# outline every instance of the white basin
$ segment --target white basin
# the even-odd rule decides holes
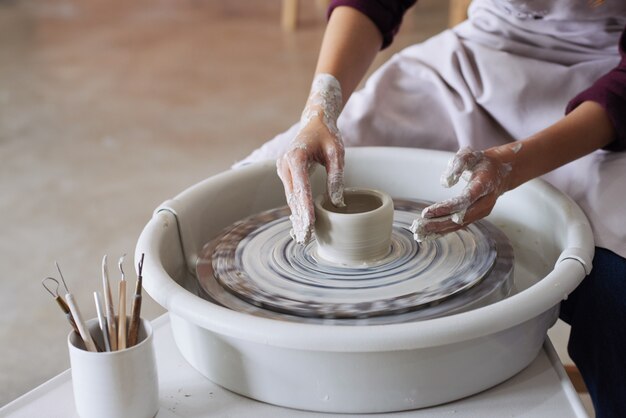
[[[146,291],[170,312],[174,337],[181,352],[190,364],[211,380],[230,390],[261,401],[294,408],[330,412],[371,413],[414,409],[452,401],[478,392],[502,382],[525,368],[539,352],[547,331],[557,319],[559,302],[577,286],[591,267],[594,245],[591,229],[583,213],[573,201],[545,182],[534,180],[501,197],[488,220],[500,228],[512,242],[515,256],[514,288],[511,296],[493,304],[458,314],[410,323],[364,326],[302,324],[253,316],[221,307],[196,295],[195,264],[202,246],[227,226],[252,214],[285,204],[282,186],[276,174],[274,162],[269,161],[225,172],[191,187],[158,208],[140,236],[136,250],[136,258],[145,252],[144,283]],[[346,155],[346,186],[380,189],[397,198],[405,197],[436,201],[458,193],[459,187],[449,190],[439,186],[439,176],[452,154],[429,150],[373,147],[348,149]],[[321,169],[313,177],[315,194],[323,191],[324,179]]]

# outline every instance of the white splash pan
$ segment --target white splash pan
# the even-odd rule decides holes
[[[335,326],[291,323],[251,316],[215,305],[195,295],[196,281],[192,274],[201,247],[226,226],[249,215],[285,204],[282,186],[276,174],[274,162],[265,162],[219,174],[191,187],[158,208],[140,236],[135,256],[145,253],[144,284],[148,293],[170,313],[174,337],[181,352],[190,364],[211,380],[232,391],[264,402],[300,409],[329,412],[372,413],[414,409],[444,403],[474,394],[506,380],[526,367],[537,355],[548,330],[557,318],[559,302],[577,286],[591,267],[594,244],[589,224],[579,207],[553,187],[540,180],[532,181],[502,196],[488,219],[502,229],[512,242],[515,254],[515,289],[511,296],[499,302],[460,314],[413,323],[370,326]],[[458,193],[459,186],[449,191],[439,186],[439,177],[452,154],[428,150],[393,148],[355,148],[346,151],[346,185],[382,189],[394,197],[409,197],[437,201]],[[314,179],[316,191],[323,191],[324,177],[318,170]]]

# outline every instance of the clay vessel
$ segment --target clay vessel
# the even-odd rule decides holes
[[[391,197],[385,193],[377,190],[361,188],[346,188],[344,192],[345,207],[335,207],[325,195],[319,195],[315,200],[315,232],[317,244],[317,256],[331,262],[346,265],[356,265],[376,262],[389,254],[390,248],[394,209]]]

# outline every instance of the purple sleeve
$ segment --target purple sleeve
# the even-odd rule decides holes
[[[383,39],[382,50],[391,44],[395,35],[398,31],[402,21],[403,16],[406,10],[415,4],[417,0],[332,0],[329,6],[327,15],[329,18],[335,8],[341,6],[346,6],[354,8],[369,17],[378,28],[382,35]]]
[[[605,110],[616,132],[616,139],[603,149],[614,151],[622,151],[626,150],[626,28],[620,38],[619,48],[621,60],[617,67],[612,70],[596,81],[590,88],[580,93],[573,99],[568,104],[566,111],[568,113],[585,101],[593,101],[601,105]]]

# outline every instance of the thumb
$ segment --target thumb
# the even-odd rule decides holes
[[[459,150],[449,162],[441,177],[441,184],[445,187],[449,188],[456,184],[463,173],[464,172],[471,169],[482,159],[483,155],[482,151],[475,151],[467,147]]]
[[[327,186],[328,194],[332,204],[337,207],[341,207],[345,206],[343,197],[344,185],[344,155],[343,150],[334,149],[327,157],[326,165],[327,177]]]

